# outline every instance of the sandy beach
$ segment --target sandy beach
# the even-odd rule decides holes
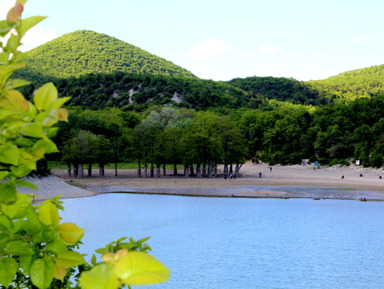
[[[162,176],[158,178],[137,178],[135,170],[119,170],[116,178],[113,170],[107,170],[105,177],[99,178],[95,169],[94,176],[80,179],[67,177],[65,170],[54,170],[53,174],[72,186],[63,185],[59,188],[58,184],[55,185],[56,191],[60,190],[64,198],[81,197],[104,193],[121,192],[159,194],[165,194],[193,196],[230,197],[289,198],[336,199],[368,200],[384,201],[384,179],[379,177],[384,175],[382,170],[355,166],[335,167],[325,167],[313,168],[313,166],[273,166],[271,170],[267,164],[259,164],[245,163],[241,170],[242,177],[235,179],[214,178],[210,179],[187,178],[180,176]],[[43,198],[50,197],[49,189],[42,188]],[[74,185],[76,189],[70,190]],[[259,173],[263,174],[261,179]]]

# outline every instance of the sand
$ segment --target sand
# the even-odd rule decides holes
[[[82,179],[68,178],[65,170],[55,170],[54,174],[67,183],[87,191],[80,196],[85,196],[104,193],[120,192],[162,194],[197,196],[226,197],[295,198],[368,200],[384,201],[384,180],[379,177],[384,175],[382,170],[367,168],[362,168],[358,166],[338,167],[320,167],[315,169],[311,166],[273,166],[271,171],[269,166],[265,164],[259,164],[245,163],[241,170],[243,177],[235,179],[214,178],[210,179],[204,178],[200,179],[169,176],[162,176],[158,178],[136,178],[136,170],[118,170],[118,177],[114,177],[114,170],[106,170],[106,176],[102,178],[97,177],[96,169],[93,177],[86,177]],[[79,193],[67,192],[62,188],[63,197],[78,197]],[[262,177],[258,178],[261,171]]]

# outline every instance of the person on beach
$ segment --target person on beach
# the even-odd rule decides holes
[[[272,172],[272,167],[270,167],[270,172]]]
[[[259,178],[262,178],[262,174],[263,173],[259,172]]]

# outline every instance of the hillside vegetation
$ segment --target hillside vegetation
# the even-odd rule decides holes
[[[248,92],[252,95],[258,97],[290,102],[295,104],[318,105],[327,103],[327,99],[319,95],[318,91],[314,89],[304,82],[299,81],[292,78],[261,77],[236,78],[227,82],[227,83],[240,88],[243,90]]]
[[[313,90],[317,90],[321,97],[325,97],[331,102],[346,103],[361,98],[368,98],[384,94],[384,65],[375,66],[346,72],[323,80],[313,81],[306,82]]]
[[[258,77],[236,78],[227,82],[221,82],[199,79],[187,70],[130,44],[104,34],[84,30],[72,32],[31,50],[25,54],[26,67],[17,73],[18,77],[30,80],[33,84],[23,89],[25,94],[31,95],[35,88],[45,82],[52,81],[57,85],[62,96],[72,96],[70,105],[81,106],[97,110],[106,107],[116,107],[132,110],[141,111],[152,105],[170,105],[201,110],[207,109],[259,108],[270,109],[268,100],[274,100],[305,105],[325,105],[335,103],[347,103],[359,98],[376,96],[384,93],[384,65],[350,71],[324,80],[304,82],[292,78]]]
[[[239,108],[247,105],[248,95],[241,90],[225,83],[186,77],[174,77],[159,75],[132,74],[120,72],[108,74],[90,74],[76,78],[58,79],[56,83],[61,95],[71,95],[70,105],[97,110],[107,107],[115,107],[133,110],[142,110],[152,105],[162,105],[169,104],[178,107],[184,107],[202,110],[214,107],[233,108]]]
[[[119,71],[134,73],[156,74],[176,76],[186,76],[193,77],[194,75],[185,69],[178,66],[169,61],[147,52],[137,47],[107,35],[85,30],[80,30],[62,36],[29,51],[25,53],[25,58],[24,60],[27,64],[27,68],[22,69],[19,75],[29,78],[43,76],[47,76],[61,78],[75,77],[92,73],[108,73]]]

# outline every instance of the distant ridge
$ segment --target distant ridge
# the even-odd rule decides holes
[[[339,102],[344,103],[352,101],[359,98],[368,98],[380,95],[384,95],[384,65],[377,65],[375,66],[353,70],[341,73],[323,80],[311,81],[307,82],[312,88],[318,90],[321,95],[331,98],[333,102]]]
[[[25,53],[25,60],[27,67],[21,71],[21,76],[31,79],[31,76],[36,75],[60,78],[76,77],[92,73],[109,73],[119,71],[132,73],[149,74],[155,74],[185,77],[195,77],[191,72],[164,59],[118,39],[107,35],[87,30],[79,30],[62,36],[44,44]]]

